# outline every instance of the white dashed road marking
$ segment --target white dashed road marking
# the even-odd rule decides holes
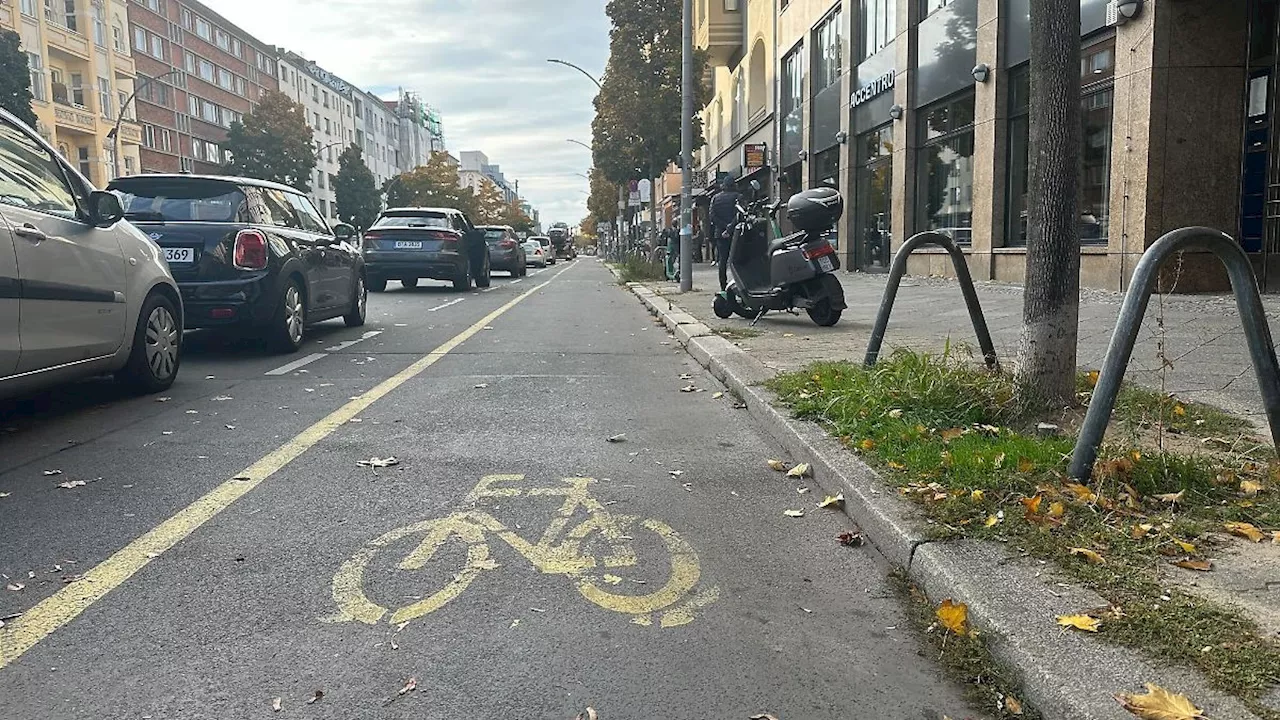
[[[457,304],[463,302],[464,298],[457,298],[447,302],[435,307],[430,308],[426,311],[430,312],[434,312]]]
[[[269,371],[264,374],[270,376],[283,376],[329,356],[329,353],[344,350],[364,341],[382,334],[382,331],[368,331],[363,334],[361,338],[340,343],[325,349],[329,352],[312,354],[295,361]]]

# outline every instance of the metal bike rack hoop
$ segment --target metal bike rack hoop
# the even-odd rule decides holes
[[[1083,481],[1089,479],[1130,359],[1161,266],[1172,254],[1191,249],[1209,250],[1224,264],[1230,280],[1275,444],[1280,449],[1280,372],[1271,335],[1250,261],[1241,246],[1228,235],[1208,227],[1187,227],[1167,233],[1149,247],[1136,266],[1079,436],[1073,452],[1069,469],[1070,477]]]
[[[901,280],[905,274],[909,256],[920,247],[931,245],[941,247],[950,255],[986,366],[993,371],[999,371],[999,365],[994,347],[967,263],[962,252],[951,237],[939,232],[924,232],[915,235],[906,241],[894,256],[885,290],[864,360],[866,367],[874,366],[877,362]]]

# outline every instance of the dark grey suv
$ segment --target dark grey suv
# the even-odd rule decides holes
[[[490,283],[490,257],[483,231],[476,228],[462,211],[446,208],[396,208],[385,210],[363,235],[363,252],[369,288],[376,292],[384,291],[389,280],[398,280],[407,288],[416,287],[420,278],[451,281],[457,290],[469,290],[473,279],[477,287],[488,287]]]

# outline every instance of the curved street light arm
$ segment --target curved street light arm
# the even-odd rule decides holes
[[[600,81],[590,73],[577,65],[560,59],[547,59],[547,62],[562,65],[576,70],[591,80],[601,90],[603,89]]]

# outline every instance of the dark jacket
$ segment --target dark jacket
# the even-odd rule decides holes
[[[730,228],[737,219],[737,206],[742,194],[732,190],[725,190],[715,195],[710,202],[709,215],[711,223],[715,231],[715,237],[718,239],[725,229]]]

